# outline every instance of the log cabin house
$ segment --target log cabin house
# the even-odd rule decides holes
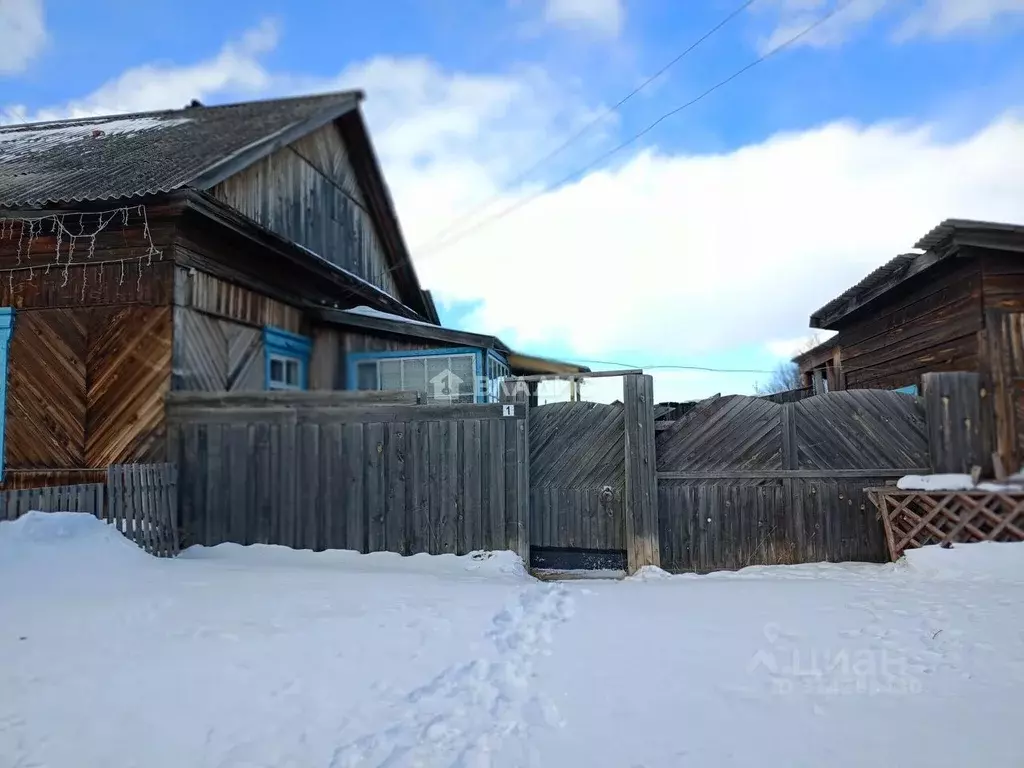
[[[795,358],[803,385],[817,392],[859,388],[894,390],[919,394],[922,374],[929,372],[962,371],[978,372],[993,396],[998,448],[1009,470],[1024,461],[1024,226],[972,220],[945,220],[914,245],[921,252],[898,255],[810,316],[811,328],[836,332],[833,337]]]
[[[506,375],[585,373],[586,368],[516,353],[496,337],[442,328],[432,296],[420,286],[362,115],[360,91],[206,107],[196,102],[179,110],[0,127],[0,465],[4,489],[97,481],[110,464],[164,459],[165,396],[169,390],[362,389],[418,389],[433,401],[478,402],[494,398],[497,382]]]

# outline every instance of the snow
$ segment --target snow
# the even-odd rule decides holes
[[[897,487],[902,490],[910,490],[936,492],[950,491],[1020,492],[1024,492],[1024,478],[1018,475],[1012,476],[1007,483],[982,482],[976,485],[969,474],[932,474],[928,475],[908,475],[900,478],[897,482]]]
[[[434,324],[405,317],[399,315],[386,312],[367,306],[358,306],[353,308],[342,311],[348,314],[353,314],[384,319],[393,321],[439,328]]]
[[[734,573],[674,576],[650,567],[630,578],[539,583],[508,552],[438,557],[299,552],[269,546],[192,548],[176,559],[151,559],[101,521],[86,515],[32,513],[0,527],[0,764],[84,768],[117,765],[224,767],[584,766],[597,768],[703,766],[985,765],[1000,768],[1024,764],[1018,721],[1024,690],[1024,544],[982,544],[913,550],[899,564],[824,564],[748,568]]]
[[[102,136],[115,136],[131,137],[141,132],[170,128],[191,122],[191,118],[166,118],[146,116],[129,118],[100,118],[50,124],[18,125],[0,127],[0,153],[7,155],[49,150],[56,144],[69,144],[93,138],[94,132],[102,132]]]

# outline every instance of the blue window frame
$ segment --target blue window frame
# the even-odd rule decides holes
[[[502,371],[501,376],[508,376],[508,368],[505,359],[493,352],[469,347],[450,348],[426,350],[358,353],[348,354],[346,362],[346,388],[354,390],[417,390],[429,401],[439,403],[478,403],[496,400],[498,391],[492,377]]]
[[[5,469],[5,441],[7,381],[9,346],[14,326],[15,316],[14,308],[9,307],[0,307],[0,481],[3,480]]]
[[[312,346],[311,342],[308,338],[280,329],[268,326],[263,329],[265,352],[265,387],[269,390],[304,390],[308,388],[308,369]]]

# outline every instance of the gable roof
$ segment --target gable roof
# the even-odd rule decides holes
[[[388,259],[410,308],[432,323],[439,321],[431,295],[422,289],[411,264],[392,201],[358,105],[364,97],[361,91],[341,92],[213,106],[194,105],[181,109],[0,126],[0,208],[30,208],[140,197],[173,192],[185,188],[207,190],[264,157],[334,121],[338,123],[371,212],[378,225]]]
[[[218,170],[227,165],[247,164],[358,107],[362,93],[350,91],[323,95],[161,111],[4,126],[0,126],[0,207],[23,207],[135,197],[168,192],[187,186],[206,189],[220,181]]]
[[[914,246],[924,253],[907,253],[896,256],[813,313],[810,318],[810,327],[815,328],[838,330],[837,326],[842,320],[912,277],[957,254],[960,246],[988,247],[1024,253],[1024,225],[962,219],[947,219],[924,235]]]

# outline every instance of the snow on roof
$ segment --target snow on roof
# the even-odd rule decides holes
[[[388,320],[432,327],[440,327],[428,322],[417,320],[386,312],[364,305],[344,310],[347,314],[355,314]]]
[[[19,154],[47,151],[60,144],[68,144],[103,136],[115,136],[132,137],[143,131],[160,130],[191,122],[191,118],[167,118],[151,116],[118,119],[100,118],[71,122],[0,127],[0,151],[9,156]]]

